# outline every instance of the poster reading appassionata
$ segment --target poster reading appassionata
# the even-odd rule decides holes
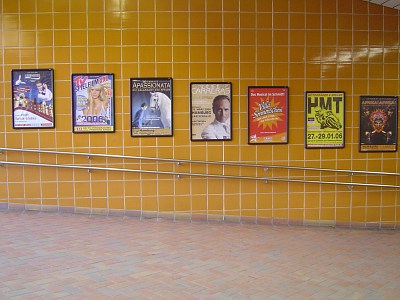
[[[173,122],[172,118],[173,104],[173,82],[172,78],[130,78],[131,106],[131,136],[136,137],[165,136],[172,136],[173,132]]]

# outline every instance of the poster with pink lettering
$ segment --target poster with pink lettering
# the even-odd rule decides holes
[[[72,74],[72,101],[73,123],[73,133],[115,132],[114,93],[114,75],[102,73],[100,74]]]
[[[288,87],[284,86],[248,86],[248,144],[284,144],[288,143]]]

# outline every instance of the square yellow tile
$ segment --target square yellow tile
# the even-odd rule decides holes
[[[52,29],[53,27],[53,15],[50,13],[42,13],[44,14],[40,14],[40,18],[36,18],[37,29],[40,30],[48,29]]]
[[[107,195],[111,197],[120,197],[124,196],[124,185],[123,181],[116,181],[118,180],[111,181],[109,180],[107,184],[107,194],[102,195],[105,196]]]
[[[189,60],[189,50],[187,47],[183,46],[173,46],[172,53],[174,62],[188,62]]]
[[[191,212],[192,210],[191,200],[190,196],[176,196],[174,206],[175,204],[175,211],[180,212]]]
[[[156,18],[155,20],[157,28],[171,28],[172,22],[172,16],[170,12],[168,11],[160,11],[157,7]]]
[[[20,18],[19,25],[20,23],[20,29],[21,31],[26,30],[35,30],[36,26],[36,20],[34,15],[32,14],[27,14]]]
[[[22,183],[16,183],[10,182],[10,178],[8,184],[7,188],[8,192],[8,196],[10,200],[18,199],[22,199],[25,198],[24,187],[25,185]]]
[[[23,48],[20,50],[21,58],[21,64],[28,65],[34,65],[36,61],[36,52],[34,48]]]
[[[141,201],[142,201],[141,197],[125,197],[125,209],[128,210],[141,210]]]
[[[185,11],[174,11],[172,14],[173,29],[174,28],[188,28],[189,20],[189,14]],[[174,7],[175,9],[175,6]]]
[[[159,211],[158,200],[156,197],[152,196],[148,196],[146,197],[142,197],[142,210],[145,211],[151,211],[155,212]]]
[[[128,181],[125,181],[124,186],[125,196],[130,196],[128,197],[135,196],[140,196],[141,194],[141,185],[140,181],[136,180],[132,180]]]
[[[239,213],[241,209],[240,198],[240,196],[238,195],[229,195],[224,197],[224,209],[226,213],[230,213],[232,216],[232,213]]]
[[[87,49],[84,47],[75,47],[71,48],[71,61],[74,63],[83,63],[87,62]]]
[[[190,73],[192,78],[199,80],[201,80],[206,77],[206,64],[202,63],[191,63],[190,65]],[[185,69],[189,66],[187,65],[180,65],[182,71],[184,71],[189,70],[189,69]],[[175,69],[176,71],[176,68]]]
[[[54,16],[54,29],[62,29],[67,30],[70,28],[70,24],[69,19],[68,9],[62,13],[56,13]]]
[[[394,221],[392,222],[396,221],[395,214],[396,214],[396,210],[394,206],[390,207],[382,207],[381,210],[381,221],[383,222]]]
[[[208,206],[207,204],[208,211],[210,214],[214,214],[216,213],[220,214],[222,212],[223,208],[223,196],[221,195],[208,195],[207,200]]]
[[[155,189],[155,184],[153,180],[143,180],[141,186],[141,191],[143,196],[155,196],[157,193],[157,189]]]
[[[198,195],[192,194],[191,198],[192,212],[202,211],[206,211],[208,206],[207,203],[207,196],[205,195]]]
[[[54,50],[54,62],[57,63],[64,63],[69,62],[70,54],[70,48],[66,47],[55,47]]]
[[[158,210],[161,211],[168,211],[173,212],[175,209],[175,201],[173,196],[159,196],[158,201]]]
[[[30,13],[34,13],[35,11],[35,3],[28,0],[22,0],[20,4],[20,13],[25,13],[23,14]]]
[[[190,28],[205,28],[206,22],[205,12],[194,12],[191,6],[191,12],[189,12],[189,16]]]
[[[61,1],[56,1],[56,3],[54,3],[54,12],[64,12],[69,10],[69,1],[67,0],[59,0]],[[29,2],[29,1],[30,0],[26,1]]]
[[[366,222],[380,222],[381,220],[381,208],[379,207],[368,207],[366,211]]]

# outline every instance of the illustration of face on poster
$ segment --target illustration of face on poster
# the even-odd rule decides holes
[[[345,143],[344,134],[344,108],[345,96],[344,92],[306,92],[306,113],[305,126],[306,130],[305,134],[306,148],[343,148]]]
[[[248,93],[249,127],[248,132],[249,136],[248,143],[251,144],[276,143],[288,143],[288,114],[288,87],[258,87],[248,87]]]
[[[114,132],[114,121],[113,74],[72,74],[72,92],[73,114],[73,132]]]
[[[397,151],[397,119],[398,99],[397,97],[383,96],[380,97],[376,96],[360,96],[360,151]]]
[[[131,136],[172,136],[172,78],[131,78],[130,84],[131,90]]]
[[[231,107],[232,106],[231,99],[232,92],[231,83],[221,82],[223,83],[191,83],[191,140],[231,140],[232,138],[231,118],[232,114]]]
[[[53,69],[34,69],[32,70],[12,70],[12,90],[13,112],[13,128],[54,128],[54,110],[53,87]]]

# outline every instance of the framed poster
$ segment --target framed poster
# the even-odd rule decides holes
[[[360,126],[359,149],[360,152],[393,152],[397,151],[398,129],[398,96],[360,96]]]
[[[114,74],[101,73],[97,74],[93,73],[94,74],[72,74],[71,82],[72,86],[72,101],[73,123],[73,132],[78,133],[115,132],[114,92]]]
[[[288,87],[282,86],[271,87],[267,86],[248,86],[248,144],[274,144],[279,143],[283,144],[288,143]]]
[[[345,145],[345,114],[344,110],[345,106],[345,93],[340,91],[324,92],[311,92],[307,91],[305,95],[305,148],[343,148]]]
[[[194,82],[190,84],[190,100],[191,122],[191,141],[224,140],[232,140],[232,135],[231,120],[232,114],[231,110],[232,88],[232,84],[229,82]]]
[[[172,120],[173,102],[172,103],[173,83],[172,78],[130,78],[131,122],[131,136],[136,137],[159,136],[172,136],[173,132]]]
[[[54,86],[54,69],[20,69],[18,70],[12,70],[11,79],[12,77],[12,112],[13,128],[55,128],[54,105],[54,100],[53,96]]]

